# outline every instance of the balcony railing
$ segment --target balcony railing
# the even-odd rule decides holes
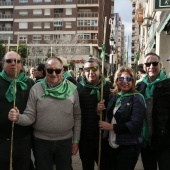
[[[90,26],[77,26],[77,30],[98,30],[98,27]]]
[[[63,17],[63,13],[54,13],[54,17]]]
[[[0,6],[9,6],[13,5],[13,1],[8,2],[4,1],[0,1]]]
[[[78,0],[78,4],[98,4],[98,0]]]
[[[59,27],[54,27],[54,30],[62,30],[64,28],[61,26]]]
[[[0,27],[0,31],[12,31],[12,28],[11,27],[9,28],[4,27]]]
[[[78,12],[77,18],[78,17],[98,17],[98,12]]]
[[[63,0],[55,0],[55,4],[63,4]]]
[[[13,15],[11,14],[0,14],[0,18],[13,18]]]

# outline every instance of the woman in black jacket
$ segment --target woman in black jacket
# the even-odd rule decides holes
[[[143,122],[145,111],[145,103],[144,99],[142,95],[135,91],[135,78],[134,73],[132,69],[128,67],[122,67],[118,69],[115,75],[114,82],[114,89],[112,92],[112,96],[108,104],[107,109],[107,117],[106,121],[99,121],[99,128],[104,131],[103,149],[102,154],[101,165],[102,169],[113,170],[134,170],[140,151],[142,141],[142,137],[141,135]],[[96,110],[100,111],[104,109],[101,101]]]

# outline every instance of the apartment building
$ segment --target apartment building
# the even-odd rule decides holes
[[[107,16],[106,43],[106,55],[109,55],[110,51],[109,40],[110,29],[108,21],[113,15],[114,0],[0,0],[0,41],[7,44],[10,36],[10,46],[13,47],[17,46],[18,38],[20,43],[26,43],[29,48],[29,54],[30,60],[36,60],[36,62],[42,59],[46,58],[48,52],[53,53],[59,56],[61,55],[70,61],[72,61],[81,66],[90,53],[95,57],[99,58],[101,52],[104,34],[104,25],[103,27],[105,16]]]

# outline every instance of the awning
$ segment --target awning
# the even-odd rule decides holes
[[[164,15],[157,29],[157,31],[160,35],[161,31],[162,31],[169,20],[170,18],[170,14],[168,11],[168,13]]]

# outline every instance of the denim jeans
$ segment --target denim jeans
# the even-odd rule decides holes
[[[30,170],[31,156],[31,137],[29,136],[25,137],[20,139],[14,140],[13,145],[13,165],[12,163],[13,170]],[[6,139],[0,139],[0,170],[9,170],[10,162],[10,155],[11,141]]]
[[[34,141],[36,165],[36,170],[53,170],[54,156],[55,154],[55,158],[56,170],[71,170],[71,164],[72,146],[72,138],[61,140],[52,141],[40,139],[34,137]]]

